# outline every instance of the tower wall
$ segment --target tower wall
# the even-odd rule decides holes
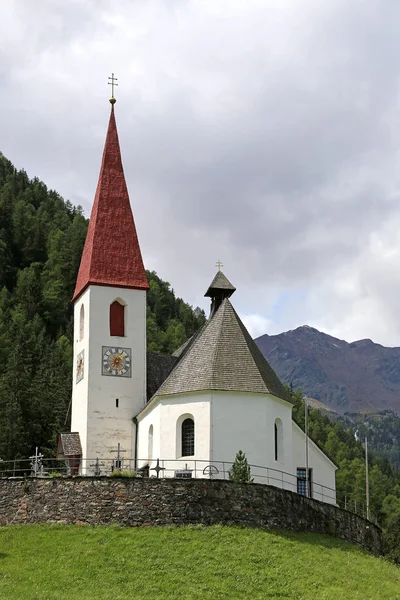
[[[74,305],[74,326],[73,349],[72,391],[71,426],[71,431],[79,432],[83,455],[86,458],[87,438],[87,423],[88,401],[88,365],[89,347],[89,319],[88,319],[90,304],[90,293],[88,288],[80,297]],[[82,356],[83,353],[83,378],[77,383],[78,359],[78,355]],[[80,331],[80,316],[82,305],[84,309],[83,337],[81,340]]]
[[[146,291],[102,286],[90,286],[77,300],[74,309],[74,363],[71,430],[79,432],[84,459],[116,459],[116,453],[112,452],[120,443],[124,458],[134,458],[135,428],[132,418],[145,406],[146,392]],[[106,348],[130,350],[130,376],[104,374],[103,355]],[[111,303],[117,299],[125,305],[125,337],[110,336],[109,312]],[[77,383],[77,367],[78,355],[84,350],[84,374],[82,380]],[[82,303],[85,310],[84,339],[79,341],[80,325],[80,313]]]

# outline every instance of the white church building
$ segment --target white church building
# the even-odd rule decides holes
[[[234,287],[219,270],[205,293],[211,303],[210,315],[205,325],[171,357],[146,350],[146,294],[148,286],[123,170],[112,98],[111,113],[98,183],[74,295],[74,362],[71,433],[60,434],[59,456],[67,459],[75,472],[94,474],[101,463],[136,470],[144,475],[170,477],[226,478],[238,450],[245,452],[255,482],[278,486],[307,495],[306,468],[308,464],[310,495],[316,499],[335,504],[335,465],[305,434],[292,420],[292,405],[289,395],[251,337],[231,303]]]

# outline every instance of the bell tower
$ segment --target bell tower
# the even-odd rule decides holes
[[[146,400],[146,293],[148,285],[125,180],[114,111],[115,99],[113,94],[111,100],[111,112],[97,188],[73,298],[74,308],[74,360],[71,431],[79,433],[82,450],[82,473],[87,473],[89,465],[96,459],[113,459],[118,444],[126,451],[125,458],[134,458],[135,425],[132,418],[144,407]]]
[[[229,298],[236,290],[236,289],[225,276],[220,269],[222,265],[221,261],[217,261],[218,270],[214,278],[204,296],[211,298],[210,319],[214,316],[220,306],[225,298]]]

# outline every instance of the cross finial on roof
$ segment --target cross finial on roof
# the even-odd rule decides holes
[[[219,260],[216,262],[216,266],[218,269],[218,271],[221,271],[221,267],[223,267],[224,266],[221,260]]]
[[[110,80],[107,84],[112,86],[112,95],[109,101],[110,101],[111,104],[115,104],[116,100],[114,96],[114,87],[119,85],[116,83],[115,82],[119,80],[115,77],[114,78],[114,73],[112,73],[112,76],[107,78]]]

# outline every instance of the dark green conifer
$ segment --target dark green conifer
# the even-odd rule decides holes
[[[229,479],[237,483],[252,483],[253,479],[251,476],[251,470],[246,457],[245,453],[240,449],[236,455],[235,460],[229,473]]]

